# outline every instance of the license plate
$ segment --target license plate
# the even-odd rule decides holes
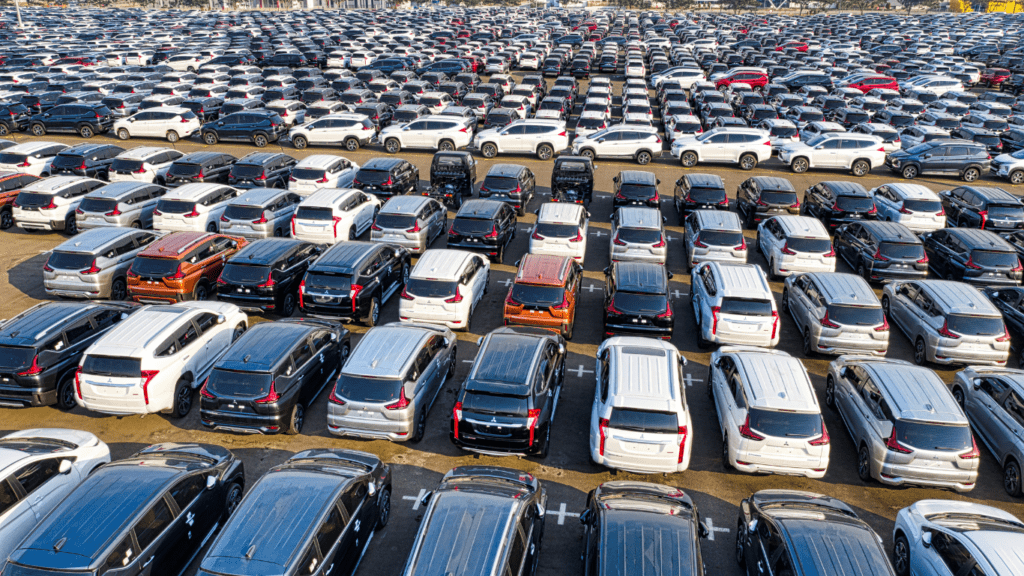
[[[75,278],[69,275],[60,275],[57,279],[64,281],[71,281]]]
[[[328,296],[317,296],[313,298],[316,303],[327,303],[332,301],[332,298]]]
[[[630,452],[648,454],[658,453],[659,447],[653,444],[647,444],[627,442],[624,444],[624,448]]]

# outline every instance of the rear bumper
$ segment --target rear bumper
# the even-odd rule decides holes
[[[674,473],[687,471],[689,457],[684,457],[684,463],[677,463],[677,457],[663,458],[650,458],[612,454],[607,453],[603,456],[592,450],[591,458],[594,463],[613,469],[642,474],[661,473]]]
[[[673,334],[673,327],[668,328],[656,326],[651,324],[631,323],[616,323],[606,323],[604,327],[605,332],[605,336],[630,335],[643,336],[647,336],[664,339],[670,339]]]
[[[384,418],[367,419],[363,418],[353,418],[347,415],[343,416],[333,414],[330,408],[327,417],[328,431],[334,435],[344,437],[351,437],[367,439],[384,439],[397,442],[410,440],[414,431],[414,422],[410,420],[391,420]]]
[[[246,295],[240,296],[235,293],[230,293],[218,292],[218,301],[225,302],[236,305],[240,309],[247,312],[261,312],[274,311],[276,308],[276,301],[274,296],[258,296]]]
[[[896,465],[883,462],[879,474],[875,477],[880,483],[897,486],[906,485],[952,489],[958,492],[970,492],[975,487],[978,475],[978,471],[936,470]]]
[[[816,343],[816,349],[818,353],[834,355],[851,354],[865,354],[882,357],[886,355],[888,347],[888,340],[860,339],[854,339],[839,337],[823,338],[819,336]]]
[[[741,464],[737,462],[734,467],[740,471],[750,473],[785,475],[800,476],[808,478],[817,479],[823,478],[827,470],[827,462],[816,469],[800,467],[778,466],[762,464]]]
[[[1009,346],[1006,351],[984,350],[967,350],[960,347],[951,347],[935,346],[934,348],[930,347],[929,360],[938,364],[949,365],[961,365],[1006,366],[1009,354]]]
[[[290,407],[278,415],[243,414],[211,410],[200,410],[201,423],[204,427],[216,430],[244,434],[276,434],[288,429],[287,418],[286,414],[290,414]]]

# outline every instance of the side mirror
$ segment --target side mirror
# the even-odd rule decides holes
[[[749,532],[752,533],[756,531],[758,523],[758,519],[753,519],[748,522],[747,527]]]
[[[217,316],[217,322],[218,324],[222,324],[227,321],[225,315],[221,314]]]
[[[519,267],[520,263],[521,263],[521,259],[514,261],[514,266]]]
[[[668,221],[666,216],[663,216],[662,219],[664,221],[662,222],[667,224],[667,220]]]
[[[931,547],[932,539],[932,532],[926,530],[922,535],[922,543],[926,548]]]
[[[703,539],[708,537],[710,533],[710,529],[707,527],[706,523],[702,521],[699,525],[698,530],[699,537]]]
[[[371,482],[370,482],[368,486],[368,495],[370,496],[374,496],[377,492],[377,488],[375,483]]]
[[[424,495],[420,500],[420,505],[424,507],[426,507],[429,503],[432,497],[433,493],[432,491],[427,491]]]
[[[216,476],[212,475],[211,475],[207,477],[206,486],[207,490],[212,490],[217,484],[217,480]]]
[[[933,156],[930,154],[926,154],[922,156],[922,159],[929,159]],[[926,533],[929,534],[930,537],[930,533]]]
[[[565,355],[566,351],[565,345],[563,344],[559,344],[559,346],[558,351],[560,355]]]
[[[715,368],[720,368],[721,366],[722,359],[720,358],[719,358],[715,360],[714,364],[713,364]]]
[[[60,474],[65,475],[70,473],[72,469],[72,462],[66,459],[61,461],[59,466],[59,470],[58,470]]]
[[[661,184],[661,180],[660,179],[656,179],[656,185],[660,185]]]
[[[535,209],[537,210],[534,210],[534,214],[537,215],[539,215],[539,209]]]
[[[846,379],[848,378],[849,371],[849,367],[844,366],[844,367],[840,369],[839,374],[840,377]]]
[[[579,519],[580,523],[585,525],[590,523],[592,518],[592,511],[589,507],[580,514]]]
[[[976,390],[980,389],[981,385],[981,379],[974,379],[972,383],[973,383],[973,388]]]
[[[667,271],[667,278],[671,280],[674,276],[674,275],[671,271]]]
[[[546,511],[542,503],[538,502],[535,505],[536,512],[539,517],[543,518],[545,515]]]

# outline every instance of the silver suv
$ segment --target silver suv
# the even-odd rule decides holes
[[[1012,369],[969,367],[956,374],[952,387],[953,397],[965,412],[972,426],[1003,468],[1003,487],[1010,496],[1018,497],[1022,496],[1022,464],[1024,460],[1024,371]]]
[[[1005,366],[1010,352],[1010,338],[1000,312],[983,294],[973,287],[958,282],[939,280],[925,280],[910,282],[894,282],[884,286],[881,303],[887,317],[900,329],[914,345],[914,362],[920,365],[930,362],[947,365],[958,364]]]
[[[167,189],[159,185],[138,181],[122,181],[105,185],[86,194],[76,210],[76,218],[79,231],[100,227],[115,227],[152,228],[153,213],[160,198],[166,194]]]
[[[691,272],[691,301],[697,325],[697,342],[699,347],[706,348],[714,344],[741,344],[765,347],[773,347],[778,344],[780,336],[780,323],[775,301],[767,279],[761,268],[754,264],[725,264],[717,262],[705,262]]]
[[[861,276],[839,273],[806,273],[790,276],[786,280],[782,296],[782,308],[792,316],[802,337],[804,355],[808,357],[815,353],[836,355],[846,353],[868,354],[885,357],[889,340],[889,326],[878,299],[868,283]]]
[[[127,295],[126,275],[136,255],[162,234],[133,228],[104,227],[86,231],[56,247],[51,253],[43,269],[44,288],[48,295],[66,298],[125,300]]]
[[[884,484],[938,487],[964,492],[972,490],[977,480],[980,458],[967,418],[942,380],[930,369],[914,366],[906,361],[859,356],[842,356],[830,363],[826,380],[826,405],[838,410],[858,450],[857,467],[858,475],[865,482],[873,478]]]

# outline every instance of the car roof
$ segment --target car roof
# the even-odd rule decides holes
[[[45,194],[48,193],[54,193],[68,186],[85,181],[95,181],[94,179],[83,176],[77,176],[72,175],[68,176],[53,176],[35,181],[25,186],[20,190],[23,192],[29,192]]]
[[[398,195],[391,198],[380,208],[379,213],[386,214],[415,214],[426,204],[430,202],[430,198],[422,196]]]
[[[999,318],[1001,314],[988,298],[974,287],[960,282],[933,279],[917,281],[946,313],[956,314],[994,316]]]
[[[764,190],[796,191],[793,185],[788,179],[780,177],[762,176],[755,176],[750,179],[752,184],[754,184]]]
[[[821,221],[809,216],[782,215],[773,217],[783,229],[787,236],[793,236],[829,239],[829,235]]]
[[[284,156],[284,154],[277,152],[253,152],[239,159],[235,164],[252,164],[261,165],[279,157]]]
[[[299,207],[334,207],[344,199],[351,195],[361,192],[355,189],[333,188],[321,188],[301,200]]]
[[[364,241],[344,241],[334,245],[326,251],[310,266],[309,271],[328,270],[346,273],[354,273],[359,264],[376,251],[381,244]]]
[[[860,364],[879,389],[885,394],[893,415],[900,419],[933,422],[947,424],[967,424],[966,418],[945,384],[932,370],[903,362],[881,361],[870,361]]]
[[[272,237],[249,243],[229,259],[227,263],[258,264],[267,265],[272,264],[283,255],[288,253],[300,246],[307,245],[307,242],[294,238],[276,238]]]
[[[268,203],[281,196],[290,193],[283,189],[261,188],[254,188],[246,191],[234,198],[230,199],[227,203],[228,205],[243,206],[261,206]]]
[[[742,232],[741,222],[737,213],[723,210],[709,210],[704,209],[693,211],[699,230],[719,230],[738,231]]]
[[[105,198],[117,198],[143,188],[150,188],[155,185],[147,182],[137,181],[122,181],[110,183],[87,193],[85,197],[94,198],[102,197]]]
[[[725,185],[724,182],[720,176],[716,174],[696,173],[686,174],[685,177],[693,187],[724,189]]]
[[[881,241],[888,241],[901,243],[922,244],[920,238],[904,225],[896,222],[882,221],[865,221],[861,223],[862,227],[879,239]]]
[[[421,254],[410,274],[410,278],[436,280],[457,280],[466,262],[473,257],[473,253],[467,251],[450,249],[428,249]]]
[[[813,272],[807,274],[815,283],[829,304],[834,304],[878,308],[880,304],[869,284],[861,277],[854,274],[840,273]]]
[[[377,327],[367,332],[358,343],[342,370],[343,374],[389,378],[398,378],[404,374],[406,366],[412,362],[416,354],[426,339],[437,332],[428,328],[395,323]]]
[[[871,197],[871,194],[860,184],[856,182],[844,181],[824,181],[819,183],[821,186],[826,187],[838,195],[864,197]]]
[[[491,166],[487,173],[487,176],[508,177],[516,177],[521,173],[527,169],[524,166],[512,164],[507,164],[499,163]]]
[[[175,162],[188,163],[202,163],[207,161],[218,160],[225,156],[225,154],[220,152],[206,151],[199,151],[190,153],[176,160]]]
[[[707,264],[714,275],[718,277],[720,281],[721,294],[725,297],[754,297],[759,296],[773,299],[771,291],[763,272],[756,264],[738,264],[724,263],[712,261]]]
[[[1021,200],[1016,196],[1000,188],[995,187],[975,186],[963,186],[964,189],[973,191],[977,195],[981,196],[990,203],[1005,203],[1017,206],[1021,204]]]
[[[208,232],[190,231],[184,231],[180,232],[175,232],[161,238],[153,243],[137,256],[164,258],[177,258],[190,248],[214,235]]]
[[[783,534],[790,542],[790,553],[794,555],[793,563],[800,566],[803,574],[810,576],[825,575],[860,576],[882,576],[892,574],[892,570],[874,531],[861,520],[832,513],[794,509],[775,510],[774,518]]]
[[[910,183],[897,182],[885,185],[891,190],[906,199],[918,199],[939,200],[938,195],[929,188],[923,185]]]
[[[130,228],[104,226],[83,231],[54,248],[53,252],[91,253],[114,241],[138,234],[139,230]]]
[[[678,351],[670,343],[639,337],[619,337],[608,340],[602,350],[607,351],[614,367],[614,374],[610,380],[613,386],[612,393],[612,406],[617,407],[628,407],[649,410],[676,412],[681,409],[676,366]]]
[[[8,345],[21,346],[31,346],[37,341],[49,335],[57,334],[69,323],[97,307],[96,303],[68,302],[45,302],[28,309],[0,325],[0,343]]]
[[[294,168],[308,168],[312,167],[319,168],[325,168],[343,158],[340,156],[325,154],[313,154],[302,159],[296,164]]]
[[[537,217],[537,223],[555,223],[570,224],[574,225],[578,224],[580,217],[585,210],[582,206],[573,203],[557,202],[546,202],[541,205]]]
[[[746,397],[750,407],[811,412],[821,412],[806,371],[801,361],[782,351],[739,346],[727,346],[720,349],[719,353],[731,353],[737,365],[744,372],[744,379],[750,392]]]
[[[216,368],[244,372],[269,372],[283,359],[288,357],[290,350],[288,343],[296,342],[323,325],[305,324],[300,321],[283,320],[274,322],[264,322],[255,325],[234,342],[216,363]]]
[[[515,279],[516,283],[553,286],[561,286],[565,284],[568,273],[571,268],[572,258],[564,256],[533,254],[526,254],[520,264]]]
[[[555,336],[553,332],[549,337],[506,328],[500,328],[487,335],[473,363],[469,379],[494,384],[496,389],[518,391],[528,390],[529,382],[535,359],[549,340]],[[473,388],[481,388],[477,384]]]
[[[663,223],[659,209],[645,206],[623,206],[617,210],[618,227],[638,228],[661,229]]]
[[[400,165],[405,161],[400,158],[378,157],[372,158],[362,165],[361,169],[378,170],[389,170]]]
[[[1015,251],[1014,247],[1005,240],[999,235],[987,230],[967,228],[948,228],[948,233],[960,239],[968,248],[975,249],[993,250],[1011,252]]]
[[[477,218],[493,218],[506,203],[497,200],[483,199],[470,199],[465,202],[456,214],[456,218],[460,217]]]

